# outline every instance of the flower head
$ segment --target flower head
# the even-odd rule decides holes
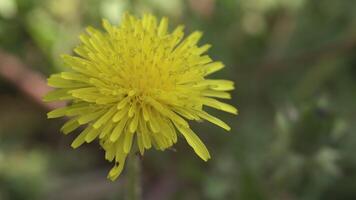
[[[70,118],[61,129],[62,133],[67,134],[84,125],[83,131],[76,138],[71,145],[74,149],[86,142],[88,143],[98,139],[105,152],[105,158],[110,161],[114,161],[115,165],[109,173],[108,178],[114,180],[119,176],[122,170],[127,156],[134,146],[143,155],[145,150],[153,147],[159,150],[164,150],[177,142],[177,135],[182,135],[200,158],[206,161],[210,158],[210,154],[203,143],[191,129],[187,120],[206,120],[230,131],[228,124],[202,110],[206,106],[211,107],[237,115],[237,110],[232,106],[219,101],[214,98],[231,99],[230,94],[226,92],[234,89],[233,82],[225,80],[212,80],[205,77],[223,68],[222,62],[213,62],[210,57],[203,54],[209,49],[210,45],[197,46],[202,33],[196,31],[184,39],[183,26],[179,26],[172,32],[168,32],[168,21],[165,17],[159,21],[152,15],[144,15],[141,20],[125,13],[120,26],[113,26],[108,21],[103,20],[104,33],[89,26],[86,33],[80,36],[81,44],[74,50],[77,56],[63,55],[63,61],[72,71],[52,75],[48,80],[48,84],[56,89],[46,95],[45,100],[50,101],[66,100],[70,102],[68,106],[54,110],[48,113],[48,118],[53,118],[65,116]]]

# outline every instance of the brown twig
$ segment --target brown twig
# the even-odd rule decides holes
[[[41,98],[52,89],[48,86],[47,86],[45,77],[41,74],[32,70],[23,63],[15,56],[5,52],[0,49],[0,76],[2,77],[10,83],[14,85],[17,89],[27,96],[39,105],[47,110],[49,110],[60,107],[64,105],[63,103],[44,103]]]
[[[215,0],[189,0],[189,4],[192,10],[196,13],[202,17],[203,17],[206,19],[210,19],[214,12],[215,8]]]

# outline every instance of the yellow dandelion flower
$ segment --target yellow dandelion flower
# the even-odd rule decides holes
[[[168,31],[168,18],[163,18],[159,21],[152,15],[144,15],[141,20],[125,13],[120,26],[113,26],[107,20],[103,20],[104,32],[88,27],[87,32],[80,36],[81,44],[74,50],[77,56],[63,55],[63,61],[72,71],[62,72],[49,77],[48,84],[56,89],[45,96],[44,101],[60,101],[65,100],[71,102],[68,106],[54,110],[48,113],[48,118],[54,118],[66,116],[70,118],[60,129],[65,135],[84,125],[85,129],[76,137],[71,146],[76,148],[83,144],[98,139],[105,152],[105,158],[110,161],[114,161],[115,165],[108,174],[109,179],[114,180],[119,176],[122,170],[127,156],[135,144],[142,156],[146,149],[153,147],[159,150],[164,150],[177,142],[177,135],[182,135],[200,158],[206,161],[211,157],[204,144],[191,129],[187,120],[206,120],[230,131],[228,124],[202,110],[206,106],[210,107],[237,115],[237,110],[232,106],[214,98],[231,99],[229,91],[234,89],[233,81],[207,79],[205,77],[223,68],[222,62],[214,62],[209,56],[203,54],[208,50],[210,45],[197,46],[203,33],[196,31],[184,39],[183,26],[179,26],[172,32]]]

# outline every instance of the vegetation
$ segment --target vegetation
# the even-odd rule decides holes
[[[143,189],[144,199],[201,199],[222,200],[226,199],[261,200],[267,199],[292,200],[344,200],[356,198],[356,135],[354,131],[356,127],[356,69],[356,1],[317,0],[313,1],[299,0],[78,0],[0,0],[0,199],[20,200],[25,199],[122,199],[125,192],[125,172],[116,182],[106,181],[106,173],[112,166],[103,159],[104,151],[95,144],[87,144],[74,151],[69,145],[75,136],[65,137],[58,132],[63,120],[46,120],[46,113],[59,104],[43,104],[41,98],[48,90],[45,79],[51,74],[65,69],[60,57],[62,53],[72,54],[71,50],[80,42],[78,36],[89,24],[99,29],[102,17],[117,25],[123,12],[128,11],[139,16],[146,12],[171,18],[171,29],[179,24],[186,24],[186,34],[198,29],[204,32],[201,44],[210,43],[214,46],[208,51],[213,59],[223,61],[227,67],[211,77],[234,80],[236,87],[229,103],[239,108],[239,116],[234,116],[210,109],[210,113],[219,116],[231,126],[232,130],[228,133],[206,122],[192,125],[210,151],[212,159],[207,162],[202,161],[188,149],[182,137],[170,152],[147,151],[142,161]]]

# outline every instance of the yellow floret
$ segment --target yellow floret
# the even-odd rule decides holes
[[[228,99],[232,98],[228,92],[234,89],[233,81],[208,79],[205,77],[225,67],[221,62],[215,62],[208,56],[203,54],[210,48],[210,45],[197,46],[202,33],[198,31],[194,32],[184,39],[183,26],[179,26],[172,32],[168,31],[168,18],[163,18],[159,21],[152,15],[145,15],[140,19],[125,13],[120,26],[113,26],[107,20],[103,20],[104,32],[91,27],[87,27],[87,32],[80,36],[81,44],[75,48],[76,56],[62,55],[65,65],[70,68],[70,72],[62,72],[49,77],[48,84],[56,89],[45,96],[44,101],[56,101],[69,100],[70,104],[66,107],[57,109],[48,113],[48,118],[54,118],[66,116],[70,118],[60,130],[67,135],[84,124],[84,129],[72,143],[73,149],[97,139],[105,151],[105,158],[116,163],[107,177],[112,180],[116,179],[122,171],[127,156],[132,149],[137,149],[143,155],[146,150],[154,147],[159,150],[164,150],[175,144],[178,139],[177,134],[183,136],[199,157],[206,161],[211,157],[204,144],[190,127],[188,120],[200,121],[206,120],[229,131],[229,126],[221,120],[209,114],[202,109],[206,106],[234,114],[238,114],[235,108],[214,98]]]

